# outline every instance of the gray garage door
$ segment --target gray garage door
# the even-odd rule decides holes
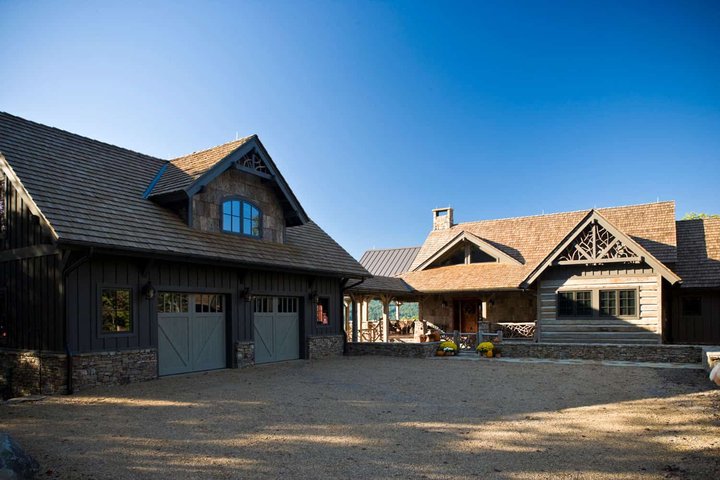
[[[195,294],[164,292],[158,294],[158,358],[160,375],[167,375],[226,368],[225,316],[223,296],[219,294]]]
[[[294,297],[259,297],[254,300],[254,314],[253,318],[254,326],[255,359],[256,363],[265,363],[299,359],[299,299]]]

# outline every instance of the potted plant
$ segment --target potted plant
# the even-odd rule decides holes
[[[458,347],[453,341],[448,340],[441,342],[436,353],[439,356],[452,356],[457,353]]]
[[[494,344],[491,342],[481,342],[476,348],[476,350],[482,358],[482,356],[488,357],[492,357],[493,355]]]

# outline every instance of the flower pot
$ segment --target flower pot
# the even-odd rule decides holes
[[[445,352],[441,350],[437,350],[439,351],[436,351],[436,356],[445,356]]]
[[[488,350],[486,353],[486,357],[491,358],[493,357],[493,352],[492,350]]]
[[[423,343],[427,342],[427,337],[428,339],[427,335],[420,335],[420,342]]]

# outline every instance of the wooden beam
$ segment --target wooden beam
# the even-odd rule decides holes
[[[55,245],[49,244],[42,244],[33,246],[14,249],[6,251],[0,252],[0,263],[22,259],[55,255],[60,251]]]

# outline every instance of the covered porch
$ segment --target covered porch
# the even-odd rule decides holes
[[[382,279],[375,277],[372,281],[349,290],[345,298],[345,331],[350,342],[422,342],[448,339],[456,342],[462,350],[473,350],[481,341],[496,337],[505,340],[536,342],[537,295],[534,290],[508,289],[504,290],[461,292],[413,292],[400,278]],[[409,302],[417,302],[417,316],[409,319],[400,317],[401,305]],[[371,307],[373,300],[379,301],[382,307],[381,314],[376,308],[374,316]]]

